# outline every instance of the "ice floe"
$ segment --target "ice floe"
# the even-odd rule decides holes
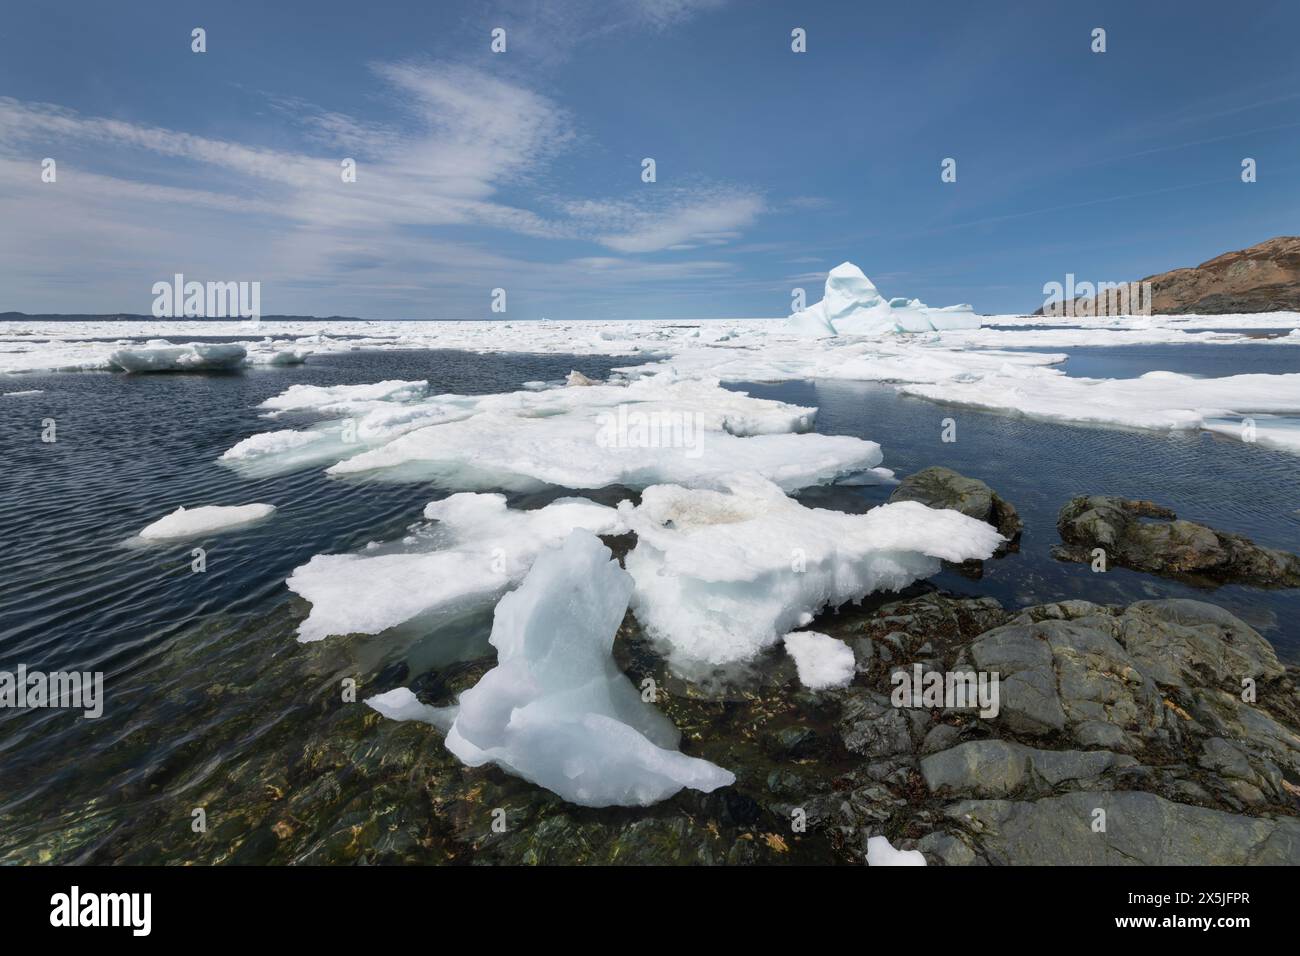
[[[111,363],[124,371],[136,373],[227,370],[241,366],[244,362],[247,352],[244,346],[231,343],[191,343],[183,345],[173,345],[165,340],[153,340],[142,346],[116,349],[108,358]]]
[[[664,647],[675,670],[690,677],[713,668],[747,661],[825,608],[857,600],[877,590],[897,590],[939,571],[942,560],[956,562],[990,557],[1003,538],[988,524],[948,510],[934,510],[912,501],[884,505],[859,515],[809,508],[786,496],[778,486],[755,475],[736,474],[721,481],[726,490],[692,489],[667,484],[646,488],[639,506],[621,502],[619,510],[638,541],[624,562],[636,585],[632,608],[647,633]]]
[[[852,437],[810,433],[816,410],[722,388],[716,380],[683,378],[670,371],[626,381],[478,396],[424,395],[424,383],[385,382],[375,386],[321,387],[296,386],[262,404],[274,413],[309,410],[319,414],[352,416],[345,422],[319,423],[306,431],[325,437],[298,440],[288,429],[246,439],[224,453],[221,460],[240,468],[283,469],[334,459],[328,473],[386,479],[431,481],[452,490],[528,490],[548,485],[589,490],[618,484],[637,489],[654,483],[709,484],[720,470],[745,470],[764,475],[788,490],[840,481],[889,480],[878,445]]]
[[[274,505],[261,503],[239,506],[202,506],[188,509],[182,506],[175,511],[149,524],[139,532],[139,537],[146,540],[162,540],[194,537],[242,526],[270,516],[277,509]]]
[[[299,627],[299,641],[309,642],[340,634],[375,634],[423,615],[462,613],[488,607],[524,577],[539,553],[562,542],[575,527],[599,534],[618,534],[626,530],[616,510],[584,499],[563,498],[539,509],[526,511],[509,509],[502,494],[459,493],[425,506],[424,517],[435,524],[408,536],[400,543],[362,553],[318,555],[292,573],[286,585],[312,604],[311,612]]]
[[[942,401],[1042,419],[1163,430],[1208,428],[1217,422],[1216,430],[1231,434],[1223,419],[1237,421],[1256,415],[1300,416],[1300,374],[1245,374],[1207,379],[1165,371],[1154,371],[1132,379],[1099,379],[1071,377],[1054,368],[1008,367],[972,380],[901,385],[902,392]],[[1257,431],[1261,441],[1271,437],[1281,448],[1300,448],[1288,439],[1293,427],[1276,421],[1272,427]],[[1238,426],[1236,432],[1247,434]]]
[[[455,714],[444,740],[449,750],[470,767],[492,763],[582,806],[647,806],[671,796],[685,787],[708,792],[735,782],[733,773],[678,751],[679,733],[668,719],[643,699],[638,689],[617,669],[611,655],[614,637],[626,610],[633,582],[591,532],[575,531],[558,547],[540,556],[520,587],[502,598],[496,609],[490,641],[498,652],[498,664],[461,695],[455,709],[441,714],[412,700],[412,695],[393,692],[366,702],[385,715],[437,723]]]

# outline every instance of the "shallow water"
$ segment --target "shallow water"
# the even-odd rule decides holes
[[[267,425],[254,406],[295,383],[338,384],[428,378],[432,392],[485,393],[561,377],[572,367],[598,378],[629,359],[389,351],[321,355],[302,366],[208,375],[138,376],[85,373],[13,377],[5,385],[45,391],[0,408],[8,466],[0,481],[0,669],[103,670],[108,698],[104,718],[91,722],[64,711],[0,712],[0,859],[144,862],[281,861],[278,837],[232,819],[199,844],[189,839],[188,806],[259,820],[261,793],[294,792],[286,776],[331,767],[331,750],[350,740],[354,764],[399,759],[383,742],[402,731],[338,708],[339,680],[355,676],[370,694],[404,683],[450,688],[465,661],[484,658],[491,615],[366,638],[298,645],[293,634],[306,606],[283,586],[287,574],[314,554],[350,550],[399,536],[438,492],[423,484],[355,483],[327,479],[321,467],[250,481],[215,463],[222,451]],[[1300,593],[1229,587],[1206,591],[1121,569],[1102,574],[1051,559],[1057,510],[1074,494],[1108,493],[1155,498],[1187,517],[1293,551],[1300,542],[1300,481],[1294,456],[1206,434],[1154,434],[1036,422],[905,398],[887,386],[798,382],[746,387],[752,394],[819,406],[817,430],[878,440],[888,465],[901,475],[938,463],[985,480],[1018,508],[1027,525],[1019,553],[988,563],[980,581],[944,571],[934,582],[957,592],[992,595],[1011,607],[1075,597],[1111,603],[1166,596],[1195,597],[1221,604],[1262,631],[1288,660],[1300,661]],[[256,502],[280,507],[271,520],[206,540],[207,573],[190,572],[192,542],[141,548],[124,544],[144,525],[182,505]],[[329,829],[374,823],[367,779],[329,781],[342,789],[327,812],[295,808],[295,825],[321,837],[291,859],[322,861],[350,858]],[[810,490],[805,503],[860,511],[887,498],[888,487]],[[1106,375],[1169,356],[1141,357],[1113,349],[1074,351],[1090,361],[1112,360]],[[423,821],[429,815],[418,787],[398,788],[403,815]],[[532,507],[564,492],[512,497],[512,504]],[[57,421],[57,443],[38,441],[46,417]],[[957,442],[941,442],[942,419],[957,420]],[[1256,348],[1231,345],[1225,356],[1250,357]],[[623,494],[612,489],[588,496],[611,503]],[[364,808],[349,810],[352,786]]]

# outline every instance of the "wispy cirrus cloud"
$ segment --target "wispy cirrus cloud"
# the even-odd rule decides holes
[[[111,222],[135,237],[139,271],[161,274],[171,268],[179,246],[204,267],[229,275],[240,262],[301,285],[335,283],[356,286],[363,274],[373,287],[405,288],[404,275],[432,289],[432,272],[453,283],[500,268],[431,270],[428,258],[411,252],[441,231],[434,248],[445,258],[459,230],[473,230],[475,238],[460,240],[466,253],[488,263],[479,231],[495,231],[534,240],[583,243],[631,257],[724,245],[738,237],[765,210],[762,196],[731,185],[646,188],[621,197],[573,198],[535,187],[535,182],[577,139],[575,118],[554,100],[517,82],[464,65],[399,61],[371,66],[400,119],[377,124],[294,100],[270,101],[301,130],[298,150],[216,139],[158,126],[85,115],[55,105],[0,98],[0,201],[27,238],[58,247],[75,230],[109,240]],[[571,255],[545,262],[545,270],[582,277],[604,274],[635,282],[715,274],[729,268],[719,261],[619,267],[612,257]],[[57,186],[42,183],[31,174],[35,148],[65,156]],[[204,237],[190,231],[194,217],[177,214],[184,206],[209,219]],[[356,181],[343,181],[342,159],[356,160]],[[541,275],[516,258],[512,275]],[[123,249],[106,250],[104,259],[121,263]],[[140,162],[142,156],[165,163],[166,176],[157,177],[157,163]],[[93,219],[99,227],[86,233],[85,222]]]

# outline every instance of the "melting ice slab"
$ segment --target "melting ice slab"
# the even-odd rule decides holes
[[[308,642],[339,634],[376,634],[421,615],[486,608],[508,588],[520,582],[541,550],[558,545],[575,527],[601,534],[619,534],[626,530],[615,509],[583,499],[560,499],[540,509],[525,511],[507,509],[504,495],[462,493],[428,504],[423,516],[438,523],[427,532],[409,536],[394,553],[318,555],[294,571],[286,586],[312,603],[311,613],[299,628],[299,641]]]
[[[245,361],[246,349],[240,344],[214,344],[194,343],[177,346],[163,340],[152,340],[143,346],[120,349],[110,354],[109,361],[122,370],[135,373],[150,372],[210,371],[240,367]]]
[[[691,485],[711,484],[719,470],[753,470],[789,490],[861,477],[874,471],[882,459],[879,445],[851,437],[807,433],[816,410],[753,397],[720,387],[715,380],[679,380],[667,373],[643,378],[628,385],[602,385],[480,397],[458,419],[420,427],[329,467],[329,474],[430,481],[460,489],[504,488],[519,491],[547,484],[587,490],[619,484],[635,489],[663,481]],[[461,400],[452,395],[429,400],[437,406]]]
[[[240,506],[205,506],[189,509],[182,506],[172,513],[150,524],[139,532],[139,537],[149,540],[160,540],[191,537],[224,530],[257,521],[270,515],[276,510],[274,505],[258,503]]]
[[[647,488],[638,507],[623,501],[618,509],[639,540],[625,563],[636,584],[633,611],[650,636],[666,646],[673,669],[687,677],[705,676],[713,667],[744,662],[811,620],[820,609],[858,600],[877,589],[897,590],[939,571],[942,559],[954,562],[990,557],[1003,538],[988,524],[950,510],[934,510],[914,501],[887,504],[860,515],[808,508],[786,496],[777,485],[750,474],[725,478],[726,492],[666,485]]]
[[[490,641],[498,650],[498,664],[460,697],[458,713],[446,736],[447,748],[470,767],[491,763],[554,792],[570,802],[585,806],[650,805],[687,787],[707,792],[734,782],[733,774],[708,762],[678,752],[678,732],[666,717],[642,700],[637,688],[615,666],[611,654],[615,634],[624,617],[633,583],[594,535],[577,529],[555,550],[541,554],[521,586],[498,603]]]

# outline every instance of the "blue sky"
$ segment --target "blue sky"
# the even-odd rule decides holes
[[[0,28],[0,310],[149,313],[153,283],[182,271],[190,280],[260,280],[263,312],[394,318],[491,318],[491,289],[506,288],[509,319],[738,317],[786,314],[796,285],[817,300],[826,270],[845,259],[858,263],[886,296],[920,297],[934,306],[970,301],[980,312],[1033,311],[1049,280],[1127,281],[1300,229],[1300,57],[1300,6],[1291,0],[1253,2],[956,2],[912,3],[627,0],[532,2],[93,2],[10,5]],[[207,30],[207,53],[191,53],[191,28]],[[506,28],[507,53],[490,52],[492,28]],[[1242,158],[1257,160],[1258,182],[1241,183]],[[1090,52],[1092,28],[1106,28],[1107,52]],[[807,53],[790,51],[792,28],[807,30]],[[57,182],[40,182],[42,158],[57,160]],[[957,159],[957,182],[940,182],[943,158]],[[342,158],[357,160],[357,182],[341,182]],[[656,159],[657,182],[641,182],[642,158]]]

